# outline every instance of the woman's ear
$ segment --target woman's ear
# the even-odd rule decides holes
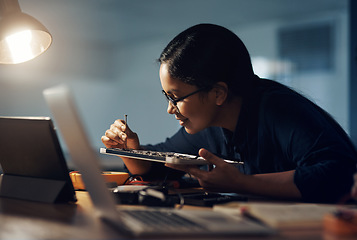
[[[224,82],[217,82],[214,87],[215,95],[216,93],[216,104],[220,106],[221,105],[225,102],[228,96],[228,87],[226,83]]]

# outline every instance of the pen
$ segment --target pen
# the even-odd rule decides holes
[[[241,207],[240,209],[241,215],[253,221],[257,222],[261,224],[266,224],[260,220],[260,219],[256,217],[252,214],[250,212],[248,208],[249,207]]]

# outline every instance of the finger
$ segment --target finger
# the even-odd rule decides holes
[[[126,141],[126,140],[128,137],[128,135],[124,132],[116,127],[117,126],[112,125],[110,129],[109,128],[109,132],[108,137],[112,138],[117,141],[117,139],[119,140]],[[114,135],[114,139],[113,137]]]
[[[203,148],[202,147],[199,151],[199,155],[203,158],[209,162],[213,165],[217,165],[216,166],[223,163],[225,164],[224,160],[223,159],[218,157],[212,153],[207,150]]]
[[[207,171],[199,169],[197,166],[188,165],[174,164],[170,164],[166,163],[165,166],[178,170],[185,172],[194,176],[198,178],[200,178],[207,175]]]
[[[113,124],[111,125],[109,131],[110,129],[113,133],[114,132],[119,135],[122,131],[120,126],[117,125],[117,124]]]
[[[199,168],[191,168],[188,173],[194,176],[199,179],[206,179],[208,176],[209,172],[205,170],[203,170]]]
[[[121,144],[125,141],[122,138],[121,134],[118,135],[117,133],[110,130],[108,130],[105,132],[105,136],[112,140],[113,142],[114,140],[116,142]]]
[[[127,127],[124,120],[120,119],[119,119],[114,122],[114,126],[121,130],[121,131],[125,131],[128,129],[126,129]]]
[[[101,138],[102,142],[109,143],[118,144],[118,141],[116,141],[106,136],[102,136]]]
[[[170,168],[186,172],[188,172],[190,167],[186,165],[173,164],[167,163],[166,162],[165,166]]]
[[[102,136],[101,139],[103,144],[108,148],[117,147],[119,146],[118,142],[116,142],[105,136]]]
[[[101,138],[102,142],[108,142],[112,140],[106,136],[102,136]]]

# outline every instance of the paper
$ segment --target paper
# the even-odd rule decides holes
[[[301,229],[310,228],[322,228],[323,218],[325,214],[333,212],[339,209],[337,205],[314,204],[296,203],[251,203],[231,202],[231,203],[213,206],[215,211],[222,211],[227,213],[243,215],[250,215],[275,228],[297,228]]]

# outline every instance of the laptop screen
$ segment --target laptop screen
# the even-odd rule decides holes
[[[86,131],[82,125],[82,121],[76,107],[74,99],[69,88],[64,85],[61,85],[56,87],[45,89],[43,94],[48,105],[53,115],[56,125],[59,129],[62,136],[67,146],[70,155],[73,162],[81,173],[84,184],[91,197],[92,201],[98,210],[99,214],[115,217],[115,202],[113,197],[109,192],[101,173],[100,162],[96,152],[92,149],[90,141],[87,136]]]

